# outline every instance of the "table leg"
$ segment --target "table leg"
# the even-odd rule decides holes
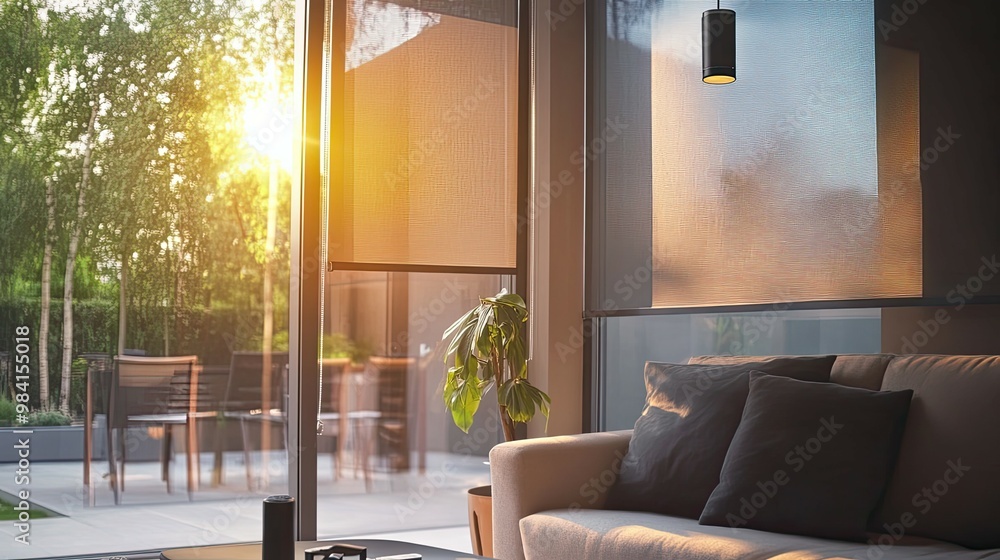
[[[196,421],[198,397],[199,370],[198,366],[192,366],[190,370],[188,399],[189,397],[187,423],[186,427],[187,433],[186,450],[187,462],[187,487],[189,500],[193,500],[193,493],[198,487],[198,467],[197,463],[198,445],[198,434]]]
[[[214,423],[214,448],[213,463],[212,486],[217,487],[223,484],[223,463],[222,440],[222,431],[223,427],[217,416]]]
[[[344,368],[343,372],[339,372],[339,411],[337,445],[337,479],[341,478],[348,433],[349,390],[350,391],[349,383],[351,376],[348,372],[348,368]]]
[[[91,480],[92,444],[93,414],[93,408],[92,399],[93,397],[91,367],[88,367],[86,371],[86,396],[85,407],[84,430],[83,471],[83,482],[86,502],[88,506],[94,507],[95,503],[95,495]]]

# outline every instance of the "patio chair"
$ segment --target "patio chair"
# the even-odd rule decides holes
[[[377,385],[375,408],[381,413],[377,423],[377,456],[381,467],[390,472],[407,471],[410,467],[410,436],[409,429],[411,421],[409,406],[409,387],[411,374],[416,373],[417,360],[412,357],[371,357],[368,362],[366,375],[372,378]],[[422,411],[418,410],[418,418],[422,415]]]
[[[371,456],[373,452],[374,428],[381,414],[375,405],[374,392],[377,388],[374,377],[352,370],[350,359],[346,358],[323,359],[323,404],[320,411],[320,419],[324,425],[322,436],[335,438],[332,456],[333,478],[338,481],[342,476],[346,449],[350,445],[352,449],[355,477],[360,468],[363,475],[367,492],[372,490]]]
[[[253,490],[253,465],[250,453],[252,447],[249,427],[257,423],[262,430],[269,429],[272,424],[280,424],[283,446],[287,451],[287,384],[289,356],[287,352],[274,352],[270,354],[270,396],[265,397],[263,388],[263,375],[265,364],[265,354],[261,352],[236,351],[232,354],[225,400],[222,408],[226,417],[239,419],[243,443],[244,458],[248,490]]]
[[[162,480],[166,483],[168,493],[172,493],[170,470],[172,447],[173,429],[179,425],[185,428],[188,498],[193,500],[193,492],[197,489],[199,474],[196,418],[215,417],[214,403],[202,401],[199,378],[200,369],[197,356],[162,357],[115,356],[107,425],[108,456],[111,482],[116,504],[120,504],[125,488],[125,467],[128,449],[126,434],[130,426],[161,427],[163,432],[160,455]]]

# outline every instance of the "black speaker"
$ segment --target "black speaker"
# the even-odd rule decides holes
[[[263,502],[262,560],[294,560],[295,554],[295,537],[294,533],[295,501],[290,495],[276,495],[267,497]]]

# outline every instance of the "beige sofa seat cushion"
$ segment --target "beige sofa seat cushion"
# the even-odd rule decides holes
[[[873,354],[869,355],[854,354],[850,355],[838,355],[831,371],[830,381],[843,385],[872,390],[879,390],[888,365],[895,356],[891,354]],[[712,365],[730,365],[766,361],[788,356],[697,356],[689,359],[689,364]]]
[[[521,520],[520,527],[527,560],[631,559],[640,560],[663,559],[707,560],[810,560],[843,558],[866,560],[950,559],[967,560],[986,558],[1000,559],[1000,551],[970,551],[956,545],[915,537],[892,538],[884,535],[883,545],[834,541],[744,529],[700,525],[694,520],[650,513],[592,510],[554,510],[531,515]]]
[[[908,520],[911,534],[949,541],[972,548],[1000,548],[1000,521],[996,518],[1000,504],[1000,356],[899,356],[890,363],[882,386],[883,390],[913,389],[914,393],[895,471],[888,487],[882,509],[875,518],[873,527]]]

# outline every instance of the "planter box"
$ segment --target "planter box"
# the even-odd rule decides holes
[[[31,435],[13,433],[23,428],[0,428],[0,463],[15,463],[19,460],[18,451],[15,447],[19,438],[30,437],[30,462],[75,461],[79,462],[83,460],[84,442],[84,426],[51,426],[49,427],[24,427],[33,431]],[[158,460],[159,454],[160,442],[149,438],[129,438],[137,440],[129,454],[129,460],[144,461]],[[98,419],[93,428],[93,460],[106,460],[107,456],[106,438],[103,419]],[[137,435],[144,431],[140,429],[134,430]]]
[[[83,461],[83,425],[76,426],[30,427],[23,429],[31,429],[30,458],[31,462],[66,461]],[[222,452],[242,452],[243,440],[239,421],[231,420],[221,423],[203,420],[199,422],[199,445],[202,453],[213,452],[216,444],[216,432],[222,430],[218,435]],[[129,428],[127,437],[128,461],[159,461],[161,440],[150,437],[145,427],[137,426]],[[17,451],[14,447],[19,439],[13,431],[21,428],[0,427],[0,464],[18,462]],[[107,446],[104,416],[96,416],[92,433],[93,461],[107,460]],[[272,432],[272,450],[282,450],[284,443],[280,425],[269,425]],[[249,427],[252,450],[259,450],[261,425],[252,422]],[[186,447],[182,429],[176,428],[174,435],[174,453],[183,453]]]

